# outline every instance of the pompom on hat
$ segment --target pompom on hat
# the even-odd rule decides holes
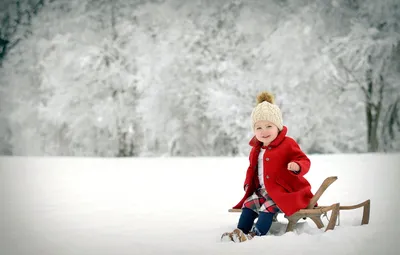
[[[283,128],[283,123],[282,114],[280,108],[276,105],[274,103],[274,96],[271,94],[267,92],[262,92],[258,94],[257,99],[257,104],[255,108],[253,110],[251,114],[252,126],[254,132],[254,128],[257,121],[269,121],[271,122],[278,127],[278,128],[280,132]]]

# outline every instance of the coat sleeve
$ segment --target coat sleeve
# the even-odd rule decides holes
[[[254,148],[253,148],[250,153],[249,158],[249,166],[246,173],[246,177],[245,179],[243,188],[247,187],[246,186],[247,184],[249,187],[252,181],[253,175],[253,166],[251,161],[253,157],[254,152]]]
[[[291,139],[290,140],[290,146],[291,150],[290,157],[290,161],[293,162],[297,163],[300,167],[300,171],[297,173],[293,173],[292,171],[292,174],[299,176],[304,176],[309,170],[311,165],[311,161],[310,160],[301,149],[300,147],[295,140]]]

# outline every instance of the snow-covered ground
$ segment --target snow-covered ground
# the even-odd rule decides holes
[[[0,255],[39,254],[43,255],[134,254],[321,254],[400,254],[400,244],[398,240],[400,223],[396,218],[400,208],[399,190],[400,176],[400,154],[356,154],[352,155],[311,155],[312,167],[307,177],[315,192],[325,177],[335,175],[339,178],[326,192],[320,200],[321,206],[339,202],[343,205],[355,204],[371,198],[371,224],[360,226],[362,210],[342,211],[339,225],[332,231],[325,232],[316,228],[313,222],[308,220],[298,224],[295,233],[284,233],[286,221],[282,214],[273,225],[271,234],[243,243],[220,243],[219,238],[222,233],[234,229],[240,214],[226,212],[229,208],[238,202],[243,194],[242,186],[248,162],[247,158],[138,158],[134,159],[74,158],[40,158],[0,157],[0,236]]]

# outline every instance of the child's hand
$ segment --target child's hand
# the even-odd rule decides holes
[[[287,169],[291,171],[296,172],[300,170],[300,166],[296,163],[294,162],[290,162],[287,167]]]

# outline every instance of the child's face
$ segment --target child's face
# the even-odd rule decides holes
[[[278,127],[271,122],[267,121],[257,121],[255,124],[254,133],[257,139],[265,146],[269,145],[278,135],[279,131]]]

